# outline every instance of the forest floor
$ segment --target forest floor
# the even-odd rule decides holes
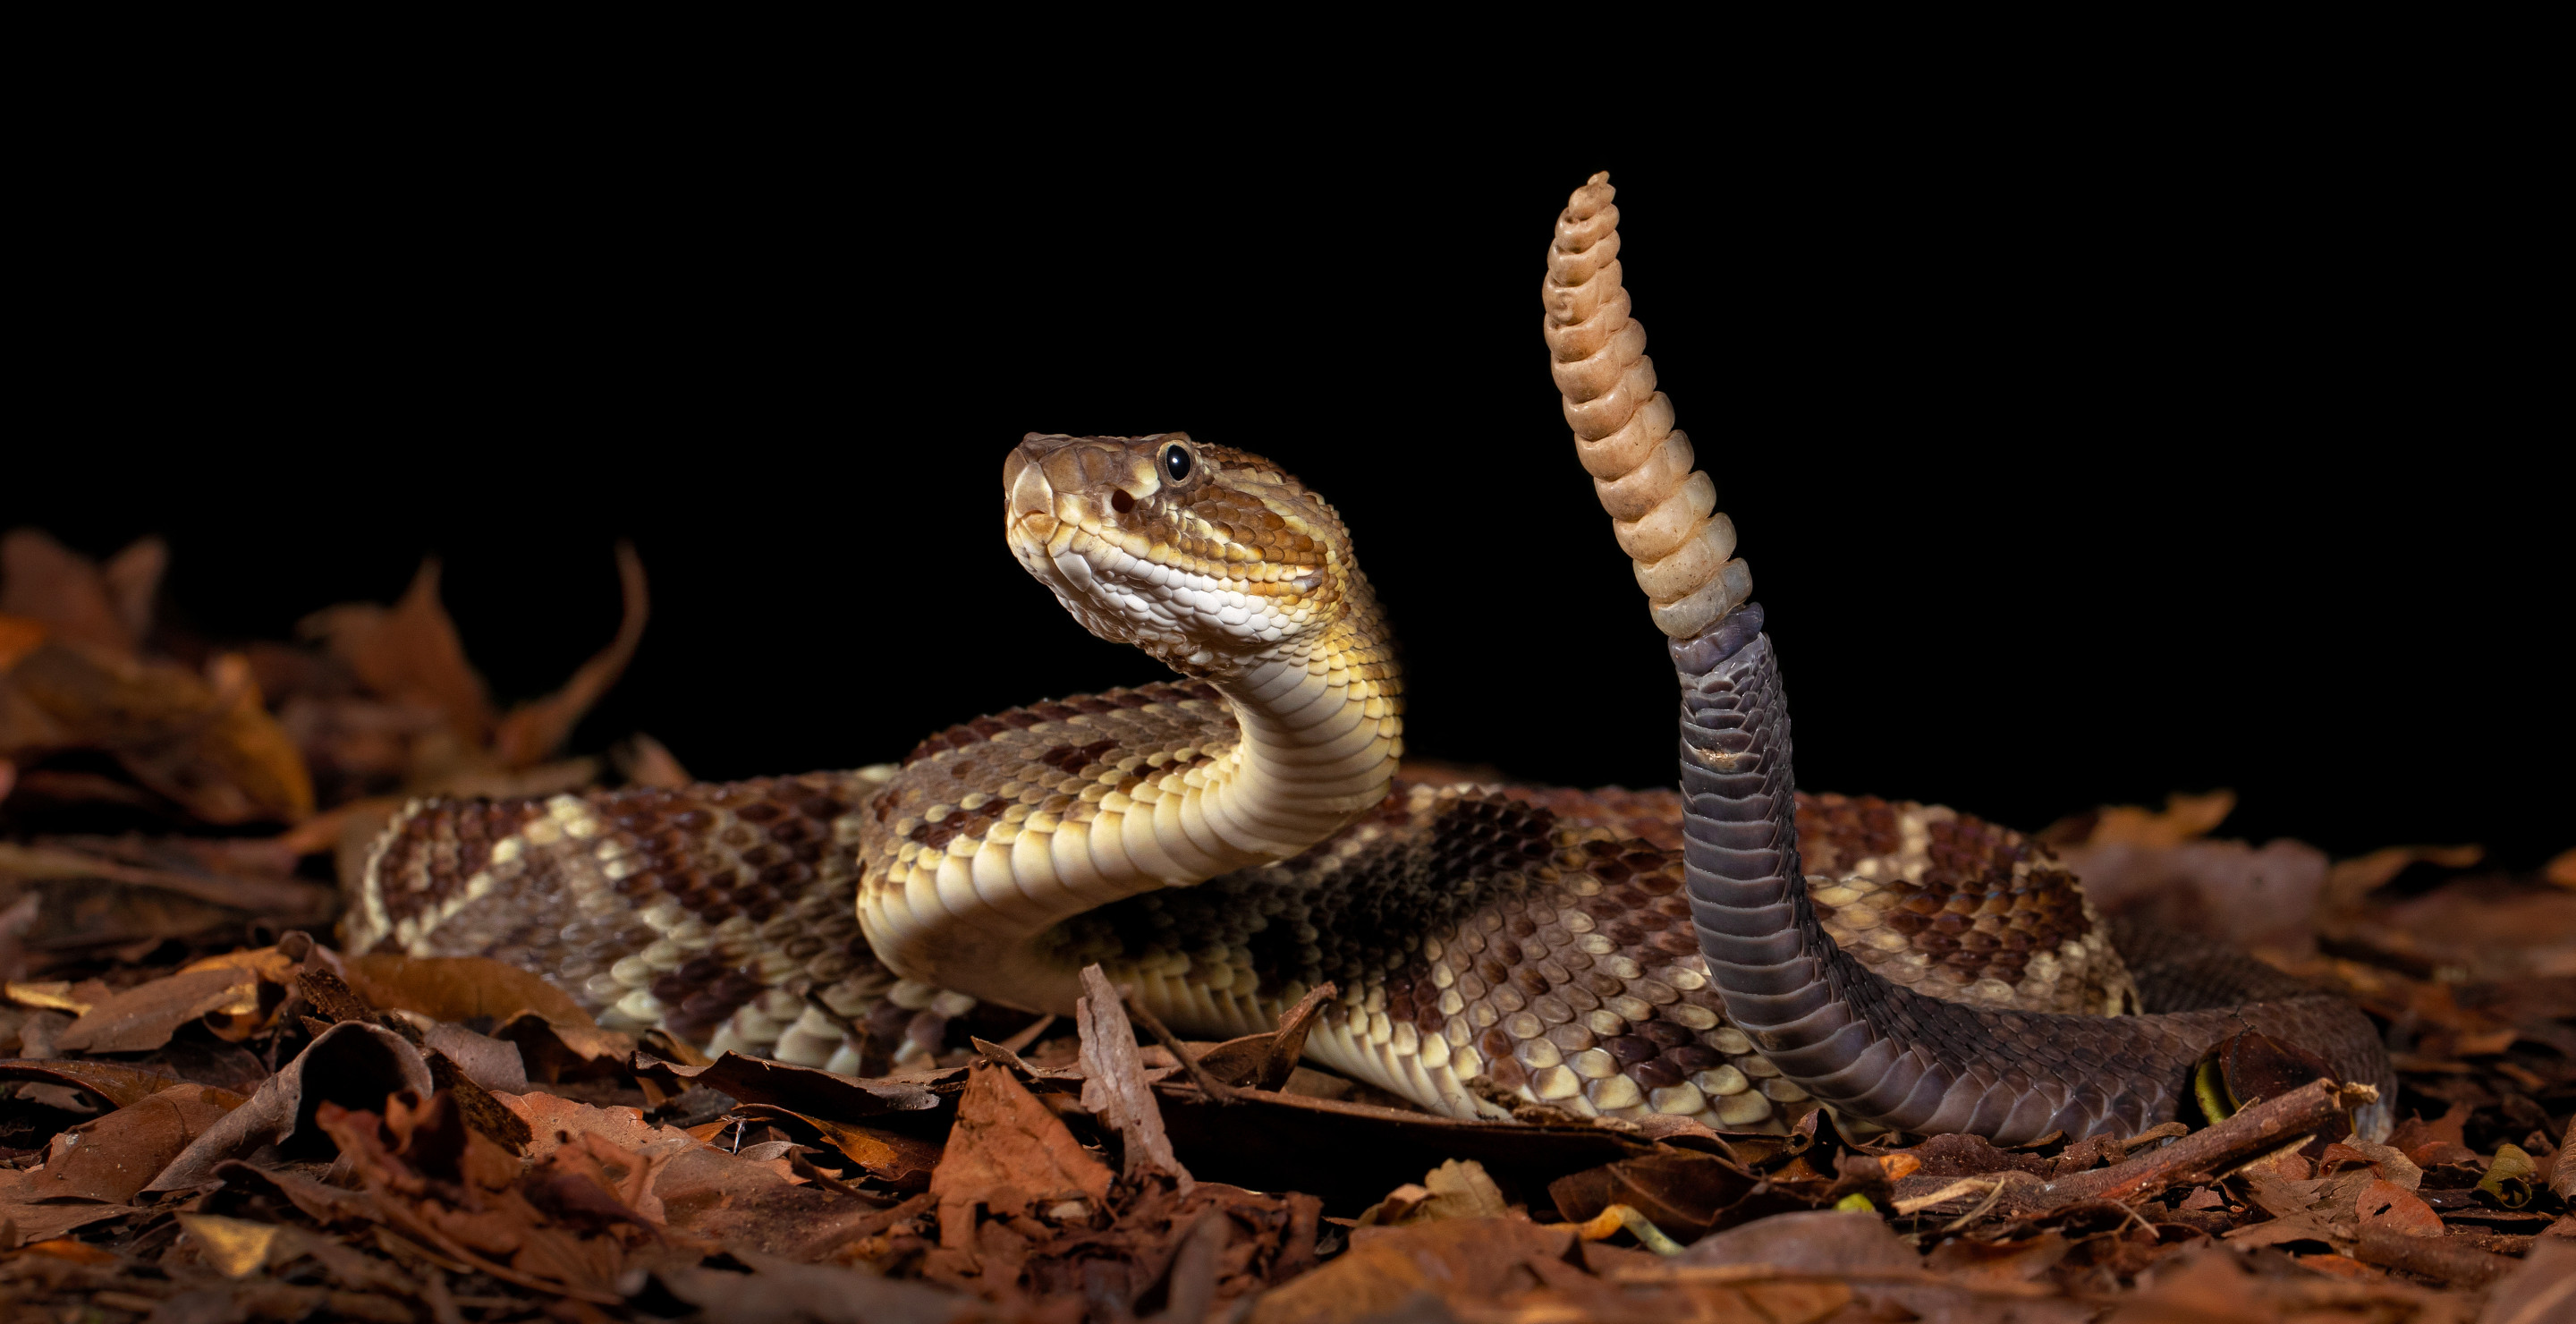
[[[1175,1321],[2194,1320],[2552,1321],[2576,1318],[2576,1163],[2558,1163],[2576,1122],[2576,851],[2526,876],[2487,869],[2474,845],[2400,845],[2340,862],[2300,843],[2223,840],[2224,794],[2102,810],[2047,830],[2100,905],[2227,938],[2356,1000],[2384,1029],[2402,1081],[2385,1144],[2348,1134],[2355,1095],[2249,1038],[2206,1069],[2214,1112],[2137,1136],[1999,1148],[1969,1137],[1848,1136],[1820,1111],[1775,1135],[1524,1111],[1519,1121],[1456,1122],[1295,1062],[1315,998],[1269,1033],[1213,1045],[1172,1040],[1094,972],[1074,1020],[916,1008],[849,1029],[880,1074],[843,1076],[602,1028],[562,991],[498,961],[355,954],[334,947],[340,888],[386,815],[408,794],[540,795],[687,781],[674,757],[641,735],[591,758],[558,751],[641,637],[645,587],[630,555],[626,626],[556,694],[496,712],[439,603],[433,567],[399,604],[319,611],[301,641],[218,647],[154,627],[161,549],[148,541],[99,566],[25,530],[0,542],[0,1314],[67,1321],[694,1319]]]

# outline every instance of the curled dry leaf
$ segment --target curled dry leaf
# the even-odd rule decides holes
[[[1426,1174],[1421,1183],[1400,1186],[1384,1200],[1361,1213],[1359,1226],[1400,1226],[1443,1219],[1503,1217],[1509,1209],[1498,1187],[1478,1163],[1451,1159]]]
[[[321,1149],[314,1119],[324,1103],[382,1109],[388,1096],[402,1090],[424,1099],[435,1091],[430,1069],[410,1042],[378,1025],[344,1021],[324,1031],[244,1103],[212,1126],[168,1165],[147,1189],[182,1190],[209,1182],[218,1164],[246,1156],[270,1143],[291,1154]]]
[[[773,1104],[812,1116],[849,1119],[930,1110],[940,1106],[942,1095],[921,1084],[901,1080],[857,1078],[727,1051],[706,1067],[686,1067],[638,1058],[637,1074],[650,1074],[674,1095],[694,1084],[711,1088],[742,1101]]]
[[[832,1148],[879,1181],[900,1190],[925,1190],[944,1150],[946,1142],[804,1114],[769,1104],[742,1104],[727,1115],[731,1118],[765,1121],[815,1143]]]

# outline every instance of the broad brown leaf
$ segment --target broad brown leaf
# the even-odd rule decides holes
[[[67,1029],[58,1044],[64,1049],[99,1053],[144,1051],[164,1045],[181,1025],[214,1011],[231,1009],[248,997],[255,999],[257,976],[250,970],[234,968],[197,969],[148,982],[113,995],[94,1006]]]
[[[503,1022],[522,1012],[533,1012],[548,1021],[576,1027],[593,1027],[593,1019],[567,994],[533,973],[486,957],[419,957],[377,953],[348,958],[345,964],[350,985],[376,1007],[412,1011],[441,1021],[462,1022],[480,1016]]]

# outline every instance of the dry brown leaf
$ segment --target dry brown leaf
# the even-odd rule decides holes
[[[1697,1240],[1723,1221],[1728,1211],[1752,1192],[1760,1179],[1739,1165],[1711,1154],[1669,1149],[1567,1175],[1550,1184],[1548,1191],[1561,1217],[1579,1223],[1595,1218],[1611,1205],[1623,1204],[1636,1209],[1665,1234],[1685,1242]]]
[[[1132,1182],[1147,1172],[1175,1178],[1185,1192],[1194,1181],[1173,1153],[1162,1123],[1160,1107],[1146,1079],[1135,1037],[1120,996],[1097,963],[1084,967],[1080,975],[1085,994],[1077,1000],[1076,1015],[1080,1040],[1080,1058],[1086,1076],[1081,1093],[1082,1107],[1100,1117],[1122,1137],[1123,1176]]]
[[[94,748],[113,754],[140,782],[209,823],[301,820],[315,807],[311,778],[293,741],[266,711],[247,675],[219,676],[226,683],[216,686],[176,663],[118,657],[97,646],[51,637],[20,659],[0,686],[0,752],[55,748]]]
[[[2099,845],[2118,843],[2167,848],[2206,836],[2226,819],[2236,806],[2237,798],[2232,790],[2221,789],[2198,795],[2177,792],[2169,795],[2164,811],[2153,811],[2140,806],[2107,806],[2098,811],[2085,843]]]
[[[315,1116],[372,1197],[380,1218],[403,1234],[504,1282],[607,1306],[622,1300],[614,1288],[633,1250],[658,1240],[650,1223],[618,1203],[614,1193],[576,1175],[541,1168],[522,1191],[520,1161],[465,1125],[450,1097],[440,1094],[414,1107],[400,1098],[387,1099],[383,1115],[323,1103]]]
[[[944,1150],[944,1141],[926,1139],[900,1132],[862,1126],[801,1113],[769,1104],[742,1104],[730,1116],[784,1123],[792,1133],[803,1127],[811,1130],[815,1139],[835,1149],[878,1180],[901,1189],[924,1189]],[[728,1123],[710,1123],[710,1128],[723,1129]]]
[[[216,1167],[275,1143],[283,1149],[314,1141],[316,1111],[326,1103],[383,1105],[386,1097],[404,1089],[424,1099],[436,1091],[429,1067],[409,1042],[381,1026],[344,1021],[327,1029],[259,1088],[250,1099],[211,1126],[161,1172],[148,1189],[182,1190],[212,1181]]]
[[[142,630],[120,606],[119,595],[96,564],[37,529],[20,528],[0,537],[0,613],[42,621],[57,637],[79,640],[129,659],[135,654]],[[122,596],[130,600],[138,598],[148,613],[150,587],[158,583],[160,564],[167,556],[155,538],[131,546],[117,560],[126,566],[120,576],[131,585]]]
[[[2356,1197],[2356,1211],[2362,1227],[2382,1227],[2409,1235],[2440,1237],[2446,1233],[2440,1216],[2411,1190],[2382,1179],[2372,1179]]]
[[[1509,1211],[1506,1200],[1481,1165],[1471,1161],[1448,1160],[1427,1174],[1421,1183],[1398,1187],[1387,1199],[1361,1213],[1359,1226],[1402,1226],[1445,1219],[1502,1217]]]
[[[348,666],[368,690],[386,699],[431,707],[443,713],[455,737],[468,748],[479,749],[487,744],[496,719],[484,683],[467,662],[459,636],[439,599],[440,563],[432,557],[423,562],[402,598],[390,609],[368,603],[338,605],[308,616],[299,629],[308,637],[321,639],[330,653]]]
[[[41,621],[18,615],[0,614],[0,676],[4,676],[16,663],[42,643],[49,632]]]
[[[113,1108],[127,1107],[164,1090],[186,1084],[172,1077],[113,1062],[70,1060],[28,1061],[0,1061],[0,1080],[20,1080],[67,1086],[104,1100]],[[226,1107],[236,1107],[242,1100],[241,1095],[228,1095]]]
[[[143,1051],[163,1046],[181,1025],[212,1012],[232,1007],[257,986],[257,977],[249,970],[222,968],[196,970],[155,980],[110,996],[79,1017],[61,1037],[58,1046],[66,1050],[102,1053]]]
[[[1456,1303],[1469,1303],[1542,1282],[1540,1264],[1562,1264],[1575,1238],[1569,1230],[1540,1227],[1516,1218],[1457,1219],[1392,1229],[1356,1230],[1349,1250],[1335,1260],[1264,1295],[1251,1311],[1251,1324],[1344,1324],[1393,1311],[1418,1295],[1429,1294]]]
[[[589,1028],[596,1023],[570,996],[531,972],[485,957],[418,957],[376,953],[348,958],[344,966],[351,986],[377,1008],[411,1011],[440,1021],[463,1022],[482,1015],[502,1023],[525,1011],[560,1025]]]
[[[176,1085],[53,1137],[42,1168],[26,1174],[21,1190],[27,1199],[73,1198],[116,1204],[128,1202],[209,1127],[244,1102],[240,1096],[204,1085]]]
[[[939,1106],[940,1096],[925,1085],[906,1080],[857,1078],[768,1059],[750,1058],[729,1050],[706,1067],[684,1067],[640,1057],[636,1061],[637,1075],[650,1075],[672,1095],[696,1084],[709,1087],[741,1101],[774,1104],[806,1115],[846,1120],[895,1113],[924,1111]]]
[[[1106,1203],[1112,1178],[1109,1168],[1076,1141],[1063,1122],[998,1065],[980,1061],[971,1066],[946,1154],[932,1178],[931,1192],[938,1202],[941,1246],[952,1251],[970,1251],[976,1246],[977,1209],[1006,1218],[1073,1199],[1087,1199],[1095,1209]]]
[[[2354,905],[2415,863],[2431,863],[2447,869],[2463,869],[2478,863],[2484,856],[2483,847],[2472,844],[2453,846],[2398,846],[2379,849],[2355,858],[2336,862],[2329,872],[2324,898],[2325,904],[2337,908]]]

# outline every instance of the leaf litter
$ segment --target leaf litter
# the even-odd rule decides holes
[[[852,1077],[603,1029],[553,985],[494,961],[339,953],[326,941],[341,878],[404,795],[528,794],[689,780],[672,753],[639,733],[602,755],[566,755],[565,739],[636,652],[648,615],[642,564],[621,547],[619,632],[556,693],[503,711],[471,666],[428,562],[399,600],[316,612],[299,641],[214,645],[159,628],[153,608],[168,550],[149,539],[100,564],[27,529],[0,538],[0,1235],[0,1304],[46,1317],[87,1319],[1199,1321],[1837,1319],[2542,1321],[2576,1312],[2576,1005],[2576,851],[2527,878],[2497,872],[2468,844],[2403,845],[2338,862],[2301,843],[2217,839],[2234,800],[2223,792],[2079,815],[2044,832],[2107,911],[2197,929],[2351,996],[2382,1024],[2400,1070],[2399,1127],[2379,1145],[2348,1134],[2349,1090],[2311,1078],[2297,1052],[2248,1037],[2208,1065],[2215,1121],[2007,1149],[1970,1137],[1864,1136],[1812,1111],[1785,1134],[1728,1134],[1662,1119],[1591,1121],[1521,1104],[1510,1124],[1434,1117],[1296,1060],[1324,990],[1267,1032],[1217,1044],[1180,1041],[1093,968],[1073,1018],[904,1024],[934,1052],[892,1076]]]

